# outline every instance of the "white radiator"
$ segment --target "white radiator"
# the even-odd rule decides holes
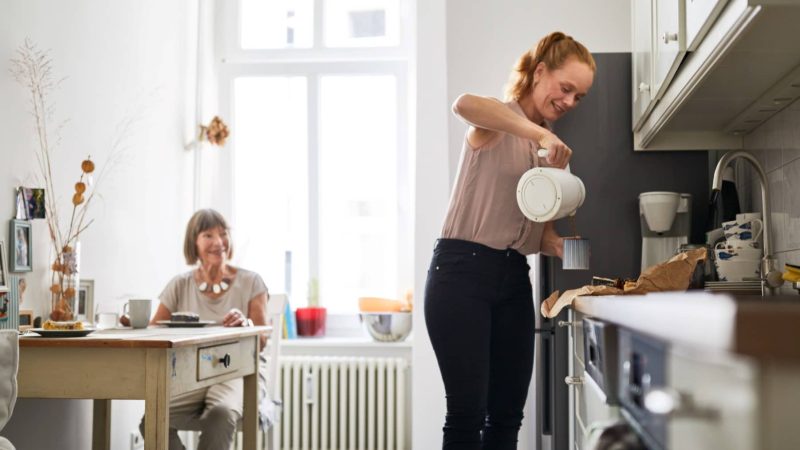
[[[281,389],[283,405],[283,415],[278,426],[280,449],[285,450],[404,450],[406,446],[405,438],[406,420],[406,379],[407,362],[401,358],[375,357],[330,357],[312,356],[292,357],[282,356],[280,360],[281,366]]]

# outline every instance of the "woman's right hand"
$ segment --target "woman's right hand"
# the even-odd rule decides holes
[[[552,132],[547,132],[538,142],[539,147],[543,149],[547,149],[546,161],[549,166],[564,169],[570,161],[572,154],[572,150]]]

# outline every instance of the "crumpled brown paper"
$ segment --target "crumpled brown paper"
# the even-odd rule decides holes
[[[706,260],[707,252],[705,248],[700,248],[680,253],[664,263],[649,267],[643,271],[634,285],[623,289],[607,286],[593,286],[589,285],[576,289],[566,291],[560,295],[558,290],[554,292],[541,304],[541,313],[544,317],[553,318],[565,307],[570,305],[579,296],[622,295],[640,295],[652,292],[675,291],[683,291],[688,288],[693,274],[698,263]]]

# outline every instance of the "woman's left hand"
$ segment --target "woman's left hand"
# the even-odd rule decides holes
[[[238,309],[232,308],[223,318],[223,326],[228,327],[239,327],[248,325],[248,320],[244,313]]]
[[[563,245],[564,239],[556,231],[553,222],[547,222],[545,224],[541,241],[540,251],[547,256],[556,256],[561,259],[563,259]]]

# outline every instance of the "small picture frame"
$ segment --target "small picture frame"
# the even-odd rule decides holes
[[[36,219],[42,219],[46,218],[45,197],[45,190],[41,188],[27,188],[23,187],[22,190],[25,204],[27,211],[27,217],[29,220]]]
[[[30,221],[11,219],[9,226],[9,240],[10,244],[8,266],[10,272],[27,272],[32,271],[32,227]]]
[[[77,320],[90,323],[90,324],[94,323],[94,303],[93,299],[94,295],[94,280],[88,279],[81,279],[80,282],[75,308]]]
[[[6,262],[5,243],[0,239],[0,292],[7,292],[9,288],[8,283],[8,275],[7,271]]]
[[[24,188],[20,186],[17,189],[15,202],[16,206],[15,219],[21,220],[25,220],[29,219],[28,215],[28,211],[27,204],[25,198]]]
[[[34,319],[32,310],[23,309],[19,311],[19,331],[24,331],[33,328],[33,321]]]

